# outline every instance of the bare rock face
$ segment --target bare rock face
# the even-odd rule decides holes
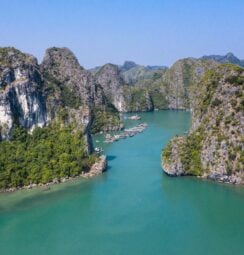
[[[122,79],[120,74],[119,67],[115,65],[111,64],[106,64],[97,71],[94,76],[97,84],[99,84],[103,89],[106,96],[111,103],[115,106],[117,110],[121,112],[124,111],[123,87],[123,79]]]
[[[150,111],[156,109],[178,109],[187,110],[192,108],[191,104],[193,97],[194,88],[206,71],[217,67],[219,63],[213,61],[201,59],[188,58],[177,61],[173,66],[168,69],[164,67],[149,67],[137,65],[133,62],[127,62],[121,67],[111,64],[107,64],[97,69],[93,72],[97,84],[100,84],[104,91],[106,96],[116,108],[119,112],[144,111]]]
[[[193,111],[192,128],[188,136],[174,138],[166,147],[163,153],[163,168],[166,173],[186,175],[196,175],[227,183],[244,184],[244,178],[243,151],[244,147],[242,137],[244,130],[243,102],[244,69],[236,66],[227,64],[219,66],[216,70],[212,70],[206,73],[201,81],[195,89],[194,96],[192,103]]]
[[[91,102],[89,91],[91,86],[92,86],[93,82],[90,72],[84,70],[80,65],[77,59],[71,51],[67,48],[58,48],[54,47],[46,50],[45,56],[42,62],[41,67],[42,72],[47,81],[57,82],[60,86],[64,87],[72,93],[78,98],[80,105],[89,105]]]
[[[218,64],[212,61],[195,59],[193,58],[186,58],[188,59],[183,59],[176,62],[172,67],[168,69],[162,77],[161,82],[161,87],[166,96],[166,101],[167,99],[169,109],[188,109],[192,108],[193,93],[194,91],[195,85],[199,82],[206,71],[216,68]]]
[[[94,130],[96,132],[110,128],[115,129],[120,129],[121,125],[120,117],[118,112],[106,96],[101,85],[97,83],[91,72],[85,70],[80,65],[77,59],[71,51],[67,48],[58,48],[54,47],[47,50],[41,65],[39,66],[36,59],[32,56],[21,52],[13,48],[0,48],[0,117],[1,139],[8,139],[14,124],[19,125],[31,131],[37,126],[42,126],[54,120],[58,120],[62,123],[71,123],[75,122],[80,128],[83,128],[88,142],[88,151],[92,150],[90,131],[94,122],[96,122]],[[104,116],[107,118],[100,118]]]
[[[81,67],[77,59],[71,51],[67,48],[58,48],[54,47],[46,50],[45,56],[41,65],[41,70],[43,74],[45,82],[45,95],[47,102],[47,106],[49,118],[52,119],[58,118],[62,115],[62,121],[69,123],[75,122],[80,128],[84,128],[84,132],[87,142],[88,151],[91,152],[93,148],[91,139],[90,130],[92,119],[92,107],[94,103],[94,99],[96,96],[95,92],[98,91],[93,87],[95,86],[93,78],[90,72],[86,71],[83,67]],[[102,98],[98,103],[102,103]],[[101,94],[97,97],[101,96]]]
[[[78,105],[83,105],[91,107],[89,108],[97,107],[102,110],[106,110],[106,108],[110,102],[106,99],[105,94],[101,85],[94,78],[91,72],[88,71],[81,67],[77,59],[73,53],[67,48],[57,48],[55,47],[47,49],[47,50],[41,65],[42,74],[43,73],[46,80],[52,83],[56,82],[58,86],[66,89],[66,92],[70,91],[72,97],[79,102],[74,102]]]
[[[99,127],[95,131],[101,131],[105,125],[114,126],[116,118],[119,127],[120,121],[119,116],[115,109],[110,108],[111,103],[106,97],[101,85],[96,82],[92,73],[81,67],[75,55],[68,48],[55,48],[47,49],[41,67],[45,82],[45,96],[47,100],[47,106],[50,119],[55,118],[59,115],[65,116],[65,121],[70,122],[74,121],[80,125],[84,126],[86,138],[90,149],[92,146],[90,131],[94,129],[92,127],[94,122],[99,119],[98,113],[109,117],[100,121],[103,122],[95,125]],[[76,117],[80,115],[80,119]]]
[[[184,141],[183,137],[178,137],[174,139],[172,139],[171,143],[168,144],[166,149],[168,154],[165,153],[164,155],[164,159],[162,163],[162,167],[163,167],[165,173],[170,176],[179,176],[184,175],[184,170],[183,165],[181,161],[179,147],[182,146],[182,145]]]
[[[46,108],[42,92],[42,79],[36,59],[32,56],[21,52],[13,48],[0,48],[0,115],[1,139],[8,139],[14,124],[17,124],[31,131],[34,127],[38,126],[42,127],[47,121]]]

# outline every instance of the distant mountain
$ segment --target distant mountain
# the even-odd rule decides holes
[[[125,61],[125,62],[120,68],[121,74],[126,84],[134,84],[140,81],[153,78],[155,74],[159,71],[165,70],[168,68],[164,66],[147,66],[139,65],[132,61]]]
[[[167,69],[167,66],[160,66],[154,65],[156,66],[149,66],[149,65],[145,67],[147,70],[162,70]]]
[[[133,68],[143,67],[146,70],[155,70],[153,71],[165,69],[168,67],[164,66],[160,66],[156,65],[150,66],[151,65],[145,66],[141,65],[134,63],[136,62],[130,61],[125,61],[123,65],[121,66],[120,67],[121,72],[124,72],[128,71]]]
[[[241,60],[238,58],[232,53],[227,53],[227,54],[223,56],[219,55],[207,55],[202,57],[202,59],[206,59],[215,61],[221,63],[229,63],[238,65],[244,67],[244,60]]]
[[[97,66],[95,67],[94,67],[90,69],[87,70],[94,74],[101,68],[101,66]]]
[[[132,61],[125,61],[124,63],[120,68],[121,71],[124,72],[130,70],[132,68],[140,66],[139,65]]]

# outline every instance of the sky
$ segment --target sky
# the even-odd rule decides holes
[[[244,0],[0,0],[0,47],[12,46],[37,57],[41,61],[47,48],[54,46],[59,47],[68,47],[74,52],[82,66],[89,68],[107,63],[121,64],[126,60],[131,60],[144,65],[171,65],[180,58],[189,57],[199,57],[203,55],[232,53],[244,60]]]

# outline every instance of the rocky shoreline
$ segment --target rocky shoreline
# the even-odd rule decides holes
[[[64,183],[68,181],[71,181],[78,178],[91,178],[103,173],[104,172],[106,171],[107,167],[107,160],[105,155],[101,155],[97,161],[92,165],[90,171],[85,173],[81,173],[80,175],[72,177],[64,177],[60,179],[56,178],[55,178],[50,182],[46,183],[32,184],[26,186],[20,187],[15,187],[6,189],[2,189],[1,188],[0,193],[7,193],[14,192],[20,190],[28,190],[33,188],[42,187],[43,187],[45,192],[45,190],[49,190],[51,185],[59,184]]]
[[[226,175],[222,175],[215,173],[217,174],[205,174],[201,176],[194,176],[195,177],[201,179],[207,179],[216,182],[228,184],[239,185],[244,185],[244,182],[243,182],[241,177],[236,175],[229,175],[231,176]],[[178,171],[177,168],[174,168],[175,165],[169,166],[171,165],[162,163],[162,168],[164,173],[167,175],[171,177],[186,176],[192,176],[192,175],[187,174],[182,170],[183,171]]]

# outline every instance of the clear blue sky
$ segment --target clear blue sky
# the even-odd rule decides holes
[[[199,57],[205,54],[224,54],[231,51],[240,58],[244,59],[244,0],[0,0],[0,46],[13,46],[19,49],[37,56],[40,61],[43,57],[45,49],[52,46],[65,46],[70,48],[76,55],[82,65],[88,68],[110,62],[120,64],[127,60],[133,60],[140,64],[161,65],[170,65],[178,59],[189,56]]]

